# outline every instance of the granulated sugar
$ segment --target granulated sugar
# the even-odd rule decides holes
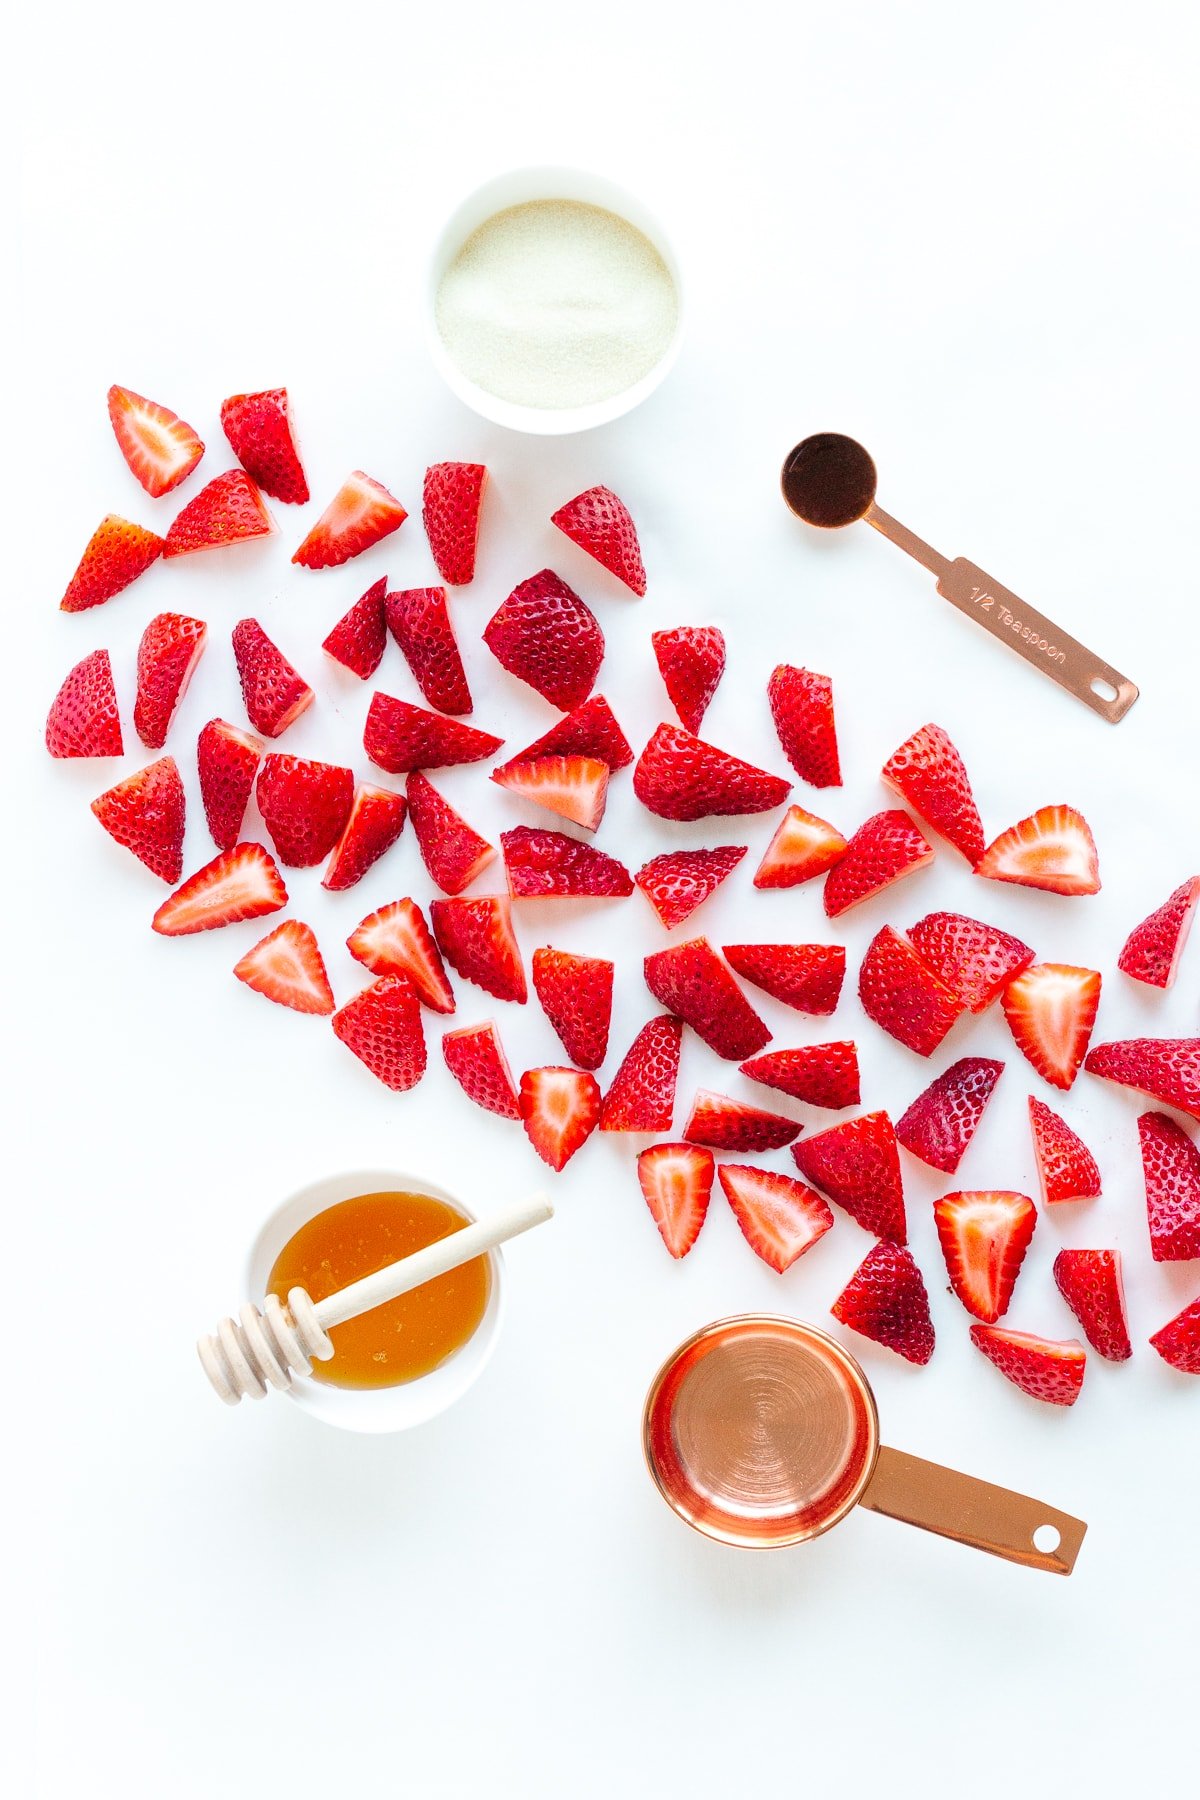
[[[436,302],[437,329],[458,368],[479,387],[512,403],[547,409],[581,407],[623,393],[653,369],[671,343],[678,319],[678,296],[671,274],[652,243],[628,221],[607,210],[575,201],[545,200],[505,209],[492,216],[467,239],[441,279]]]

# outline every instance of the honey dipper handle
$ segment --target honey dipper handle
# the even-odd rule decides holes
[[[887,1447],[881,1447],[873,1474],[860,1502],[866,1508],[1034,1569],[1070,1575],[1087,1528],[1083,1522],[1036,1500]],[[1054,1548],[1039,1549],[1033,1539],[1041,1527],[1058,1533]]]

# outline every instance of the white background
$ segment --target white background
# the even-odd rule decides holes
[[[684,1333],[722,1312],[772,1305],[818,1321],[870,1244],[847,1218],[784,1279],[753,1259],[719,1197],[695,1253],[670,1264],[636,1191],[633,1141],[594,1138],[557,1184],[558,1220],[510,1252],[510,1319],[489,1374],[454,1412],[412,1435],[369,1441],[329,1431],[279,1399],[227,1413],[202,1384],[191,1344],[236,1302],[247,1243],[276,1198],[317,1174],[365,1163],[422,1168],[486,1206],[540,1175],[519,1132],[469,1107],[439,1064],[407,1099],[376,1086],[322,1024],[270,1008],[228,974],[257,928],[168,943],[147,928],[160,887],[93,824],[86,803],[121,770],[45,759],[40,726],[60,676],[98,643],[111,647],[127,723],[136,637],[152,611],[178,607],[210,621],[210,647],[172,733],[192,802],[187,864],[208,857],[189,746],[206,717],[239,714],[227,631],[253,611],[321,689],[285,748],[355,760],[367,692],[323,666],[321,636],[371,579],[412,586],[432,576],[418,521],[340,574],[293,571],[287,553],[350,467],[367,468],[413,507],[427,460],[479,457],[493,470],[476,585],[453,601],[482,723],[521,746],[550,721],[547,707],[491,665],[478,631],[515,580],[551,561],[594,605],[609,640],[601,684],[638,747],[666,709],[648,648],[651,628],[712,620],[729,632],[730,662],[706,734],[778,768],[763,686],[778,659],[834,675],[847,785],[817,805],[847,829],[886,802],[875,772],[891,748],[929,717],[947,726],[966,756],[989,833],[1047,801],[1082,806],[1099,839],[1104,893],[1075,903],[975,882],[954,854],[827,932],[818,889],[756,897],[749,882],[769,821],[658,828],[618,777],[599,843],[635,866],[663,843],[750,842],[755,855],[682,934],[845,941],[853,965],[877,927],[947,904],[995,918],[1053,957],[1105,971],[1098,1037],[1196,1031],[1200,944],[1167,997],[1136,990],[1114,971],[1125,931],[1200,864],[1195,790],[1196,45],[1187,5],[660,6],[281,7],[130,5],[45,11],[20,60],[25,300],[6,432],[21,501],[9,523],[3,721],[9,782],[6,1334],[17,1431],[5,1484],[29,1614],[10,1615],[19,1792],[188,1800],[266,1791],[546,1798],[624,1794],[1165,1792],[1193,1776],[1200,1387],[1164,1367],[1145,1338],[1197,1291],[1198,1267],[1150,1265],[1130,1096],[1084,1077],[1064,1105],[1102,1162],[1104,1199],[1041,1221],[1008,1322],[1070,1336],[1049,1269],[1060,1242],[1123,1247],[1136,1358],[1120,1368],[1093,1357],[1075,1410],[1039,1408],[983,1362],[944,1283],[928,1203],[946,1185],[1031,1187],[1025,1094],[1040,1091],[995,1015],[959,1029],[930,1067],[880,1036],[847,995],[830,1027],[763,1003],[780,1044],[860,1035],[867,1101],[899,1111],[952,1055],[1005,1055],[1009,1068],[956,1184],[905,1161],[913,1245],[929,1281],[940,1344],[924,1372],[858,1340],[889,1442],[1038,1495],[1091,1522],[1072,1580],[1034,1575],[861,1512],[813,1546],[757,1557],[691,1535],[658,1501],[640,1463],[638,1409],[654,1367]],[[689,277],[690,337],[673,378],[637,416],[574,442],[522,440],[482,425],[442,390],[421,349],[418,296],[425,247],[460,193],[505,165],[572,160],[633,184],[672,224]],[[82,543],[109,508],[157,525],[176,503],[147,501],[119,460],[103,407],[114,379],[176,406],[211,446],[180,500],[229,462],[216,414],[225,393],[286,382],[315,499],[267,545],[157,568],[106,609],[70,618],[54,610]],[[970,555],[1141,682],[1142,702],[1113,730],[939,603],[926,574],[864,528],[816,541],[779,504],[777,466],[794,439],[821,427],[856,433],[877,455],[883,504],[949,554]],[[520,940],[615,954],[620,969],[608,1076],[650,1008],[638,965],[662,935],[639,896],[623,905],[525,908]],[[616,486],[640,521],[651,589],[639,605],[547,525],[550,509],[593,480]],[[330,899],[313,870],[288,881],[346,999],[359,979],[340,942],[367,907],[428,887],[410,834],[357,891]],[[502,1008],[463,984],[460,1022],[497,1014],[517,1068],[560,1057],[538,1008]],[[465,769],[439,783],[485,831],[532,816]],[[680,1082],[751,1090],[690,1039]],[[416,697],[393,647],[379,682]]]

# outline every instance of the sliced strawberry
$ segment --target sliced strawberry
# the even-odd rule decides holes
[[[147,748],[160,749],[164,745],[177,707],[187,689],[206,644],[207,626],[203,621],[173,613],[162,613],[151,619],[140,639],[137,656],[137,686],[133,717],[136,731]]]
[[[377,976],[403,974],[411,981],[422,1004],[440,1014],[454,1014],[455,1001],[440,954],[420,909],[411,898],[403,898],[370,914],[360,922],[346,943],[351,955]]]
[[[834,1224],[833,1214],[824,1200],[797,1180],[779,1173],[742,1164],[725,1163],[719,1167],[719,1179],[739,1227],[754,1253],[779,1273],[783,1273]]]
[[[607,569],[638,597],[645,596],[646,578],[636,528],[627,507],[612,490],[604,486],[596,486],[581,493],[552,514],[551,522],[590,556]]]
[[[684,627],[651,633],[653,650],[667,694],[685,729],[697,734],[723,673],[727,656],[724,633],[717,627]]]
[[[500,834],[510,894],[515,898],[560,897],[624,898],[633,892],[633,881],[622,864],[593,846],[557,832],[522,826]]]
[[[856,1045],[851,1041],[839,1041],[769,1052],[741,1063],[741,1072],[753,1080],[811,1105],[830,1110],[837,1110],[860,1103],[860,1077]]]
[[[60,611],[79,612],[104,603],[126,588],[162,554],[165,540],[156,534],[115,514],[108,514],[102,521],[90,539],[60,603]]]
[[[1002,997],[1003,1011],[1018,1049],[1045,1080],[1062,1089],[1070,1089],[1084,1059],[1099,1004],[1102,980],[1098,971],[1049,963],[1033,965],[1007,985]]]
[[[398,530],[408,516],[406,510],[384,486],[361,471],[353,471],[293,554],[292,562],[313,570],[339,566]]]
[[[405,823],[407,804],[403,795],[373,785],[359,784],[354,787],[352,804],[340,837],[335,845],[320,884],[329,891],[340,891],[355,885],[398,839]]]
[[[903,1188],[895,1132],[887,1112],[878,1111],[838,1124],[792,1145],[792,1155],[802,1175],[853,1216],[864,1229],[888,1241],[903,1245],[907,1240]]]
[[[788,809],[763,857],[754,879],[755,887],[761,889],[791,888],[826,872],[841,859],[847,848],[847,841],[831,824],[797,806]]]
[[[1148,1225],[1153,1259],[1157,1262],[1184,1260],[1200,1256],[1200,1148],[1182,1127],[1163,1113],[1148,1113],[1139,1118],[1138,1124],[1145,1188]]]
[[[1033,1399],[1067,1407],[1074,1404],[1082,1387],[1086,1362],[1086,1350],[1077,1340],[1055,1341],[986,1324],[976,1324],[969,1330],[972,1341],[1012,1383]]]
[[[468,585],[474,578],[480,511],[488,472],[483,464],[447,462],[430,466],[425,473],[423,493],[423,522],[433,560],[443,580],[450,586]]]
[[[197,753],[200,791],[209,831],[219,849],[228,850],[237,841],[264,746],[260,738],[215,718],[202,727],[198,740]]]
[[[887,925],[878,932],[868,948],[860,970],[858,988],[862,1009],[880,1028],[918,1054],[927,1057],[935,1051],[964,1009],[956,995],[940,980],[907,941]]]
[[[1118,1362],[1128,1360],[1132,1355],[1124,1302],[1120,1252],[1116,1250],[1063,1250],[1059,1251],[1053,1266],[1054,1277],[1062,1297],[1075,1315],[1090,1345],[1104,1358]]]
[[[606,763],[611,771],[617,771],[633,762],[633,752],[606,699],[599,695],[594,695],[551,727],[544,735],[520,753],[514,762],[528,762],[552,755],[581,756]]]
[[[919,920],[908,932],[909,939],[924,961],[971,1012],[982,1012],[997,998],[1009,981],[1033,963],[1035,952],[1026,944],[991,925],[954,913],[934,912]]]
[[[84,658],[68,674],[53,701],[46,721],[45,742],[49,754],[54,758],[106,757],[123,755],[123,740],[109,653],[102,648]]]
[[[107,395],[109,417],[120,449],[131,471],[148,494],[159,498],[182,482],[203,456],[204,445],[194,431],[172,411],[124,387],[113,385]]]
[[[647,986],[660,1004],[686,1022],[718,1056],[730,1061],[742,1061],[763,1049],[773,1034],[756,1013],[708,941],[701,937],[650,955],[644,960],[644,976]]]
[[[482,1108],[506,1119],[518,1120],[520,1116],[518,1091],[495,1024],[490,1021],[482,1025],[443,1034],[442,1049],[447,1068],[469,1098]]]
[[[681,727],[663,724],[658,727],[639,758],[633,776],[634,792],[643,805],[658,817],[678,821],[690,821],[713,815],[738,815],[764,812],[782,804],[791,788],[788,783],[705,742]]]
[[[1028,1103],[1034,1150],[1044,1202],[1050,1204],[1100,1196],[1101,1191],[1100,1174],[1094,1158],[1083,1142],[1058,1114],[1033,1096],[1029,1096]]]
[[[386,600],[386,623],[428,704],[444,714],[459,715],[472,712],[473,702],[451,620],[444,587],[429,587],[389,593]]]
[[[644,1149],[638,1157],[638,1175],[642,1193],[670,1256],[680,1260],[693,1247],[707,1213],[715,1168],[714,1158],[708,1150],[687,1144],[663,1143]]]
[[[610,770],[605,762],[590,757],[553,755],[529,760],[513,760],[493,771],[491,780],[522,798],[547,809],[593,832],[601,822],[605,810]]]
[[[260,844],[243,842],[219,854],[187,880],[159,907],[151,924],[154,930],[164,936],[186,935],[260,917],[280,910],[287,902],[287,891],[274,860]]]
[[[336,1036],[388,1088],[398,1093],[411,1089],[425,1074],[427,1055],[419,1003],[414,987],[404,975],[394,975],[378,979],[333,1014],[331,1022]]]
[[[220,422],[237,460],[264,492],[280,502],[305,504],[311,496],[296,446],[286,387],[232,396],[221,403]]]
[[[709,850],[683,850],[664,853],[653,858],[640,869],[634,879],[651,903],[664,926],[670,929],[684,922],[728,877],[746,854],[746,846],[727,846]]]
[[[917,1097],[896,1124],[896,1136],[904,1146],[928,1166],[953,1175],[970,1143],[1005,1065],[1001,1061],[980,1057],[966,1057],[955,1062]]]
[[[233,629],[232,642],[245,706],[250,722],[264,737],[278,738],[313,702],[313,691],[265,632],[256,619],[248,618],[240,621]]]
[[[564,712],[580,706],[590,695],[604,655],[604,636],[592,612],[574,591],[548,568],[516,587],[490,620],[483,633],[485,643],[502,666]]]
[[[1149,1342],[1169,1365],[1183,1373],[1200,1375],[1200,1299],[1199,1297],[1150,1337]]]
[[[447,894],[458,895],[496,858],[495,848],[478,834],[419,770],[409,773],[406,787],[413,828],[422,859],[433,881]]]
[[[925,724],[892,754],[883,767],[882,778],[927,825],[957,848],[974,868],[984,852],[985,841],[979,815],[962,758],[946,732],[936,724]]]
[[[796,773],[809,784],[818,788],[841,785],[841,775],[830,677],[787,665],[779,665],[772,674],[768,687],[768,700],[783,752]]]
[[[1004,832],[984,851],[974,871],[985,878],[1008,882],[1066,895],[1092,895],[1100,890],[1097,853],[1092,833],[1083,816],[1071,806],[1045,806]]]
[[[336,846],[346,826],[354,800],[354,775],[347,767],[270,752],[264,758],[256,780],[256,801],[280,862],[289,867],[310,867],[323,860]]]
[[[881,1242],[870,1251],[830,1309],[834,1317],[850,1329],[892,1350],[921,1367],[929,1362],[936,1344],[926,1287],[917,1264],[908,1249]]]
[[[234,975],[256,992],[274,1002],[302,1013],[328,1016],[334,1012],[335,1001],[315,935],[310,927],[296,920],[287,920],[266,936],[234,966]]]
[[[157,875],[170,884],[178,883],[182,872],[186,804],[184,790],[174,758],[166,756],[121,781],[92,802],[91,810],[105,830]]]
[[[241,469],[225,472],[208,483],[179,513],[168,528],[162,556],[168,559],[250,540],[272,534],[276,528],[257,487]]]
[[[803,1128],[799,1123],[782,1115],[739,1102],[714,1091],[701,1089],[696,1094],[684,1131],[686,1141],[744,1154],[761,1152],[785,1147],[797,1137]]]
[[[612,1005],[614,966],[609,960],[574,955],[547,947],[536,949],[532,962],[532,981],[537,998],[573,1065],[588,1070],[596,1070],[606,1057]]]
[[[1118,967],[1132,978],[1164,990],[1173,984],[1179,960],[1189,934],[1195,909],[1200,896],[1200,876],[1190,878],[1177,888],[1163,904],[1136,927],[1127,940],[1118,958]]]
[[[526,1003],[527,987],[520,953],[512,926],[510,903],[505,896],[487,896],[479,898],[434,899],[430,906],[430,919],[439,949],[457,973],[499,999]]]
[[[830,871],[824,887],[823,902],[827,917],[835,917],[869,899],[898,880],[912,874],[933,861],[934,851],[910,817],[900,810],[889,810],[871,816],[852,836],[843,855]]]
[[[782,1003],[807,1014],[820,1016],[830,1014],[836,1009],[845,973],[845,950],[842,946],[798,944],[741,944],[723,946],[722,954],[738,974]]]
[[[1089,1052],[1084,1065],[1088,1073],[1131,1088],[1200,1119],[1200,1037],[1174,1039],[1147,1038],[1123,1040],[1097,1046]]]
[[[550,1067],[528,1071],[521,1077],[519,1093],[520,1116],[527,1135],[539,1157],[557,1172],[561,1171],[595,1129],[599,1121],[601,1101],[600,1088],[591,1074],[568,1068]]]
[[[364,729],[363,744],[369,758],[386,771],[395,774],[423,768],[448,766],[478,761],[491,756],[504,743],[502,739],[457,721],[397,699],[377,691],[371,700]]]
[[[995,1323],[1006,1311],[1038,1218],[1033,1202],[1019,1193],[988,1191],[950,1193],[934,1203],[934,1218],[952,1288],[968,1312],[988,1323]]]
[[[371,585],[361,597],[338,621],[323,642],[323,649],[335,660],[362,680],[367,680],[376,672],[382,659],[387,641],[386,604],[387,580],[385,575]]]
[[[608,1132],[658,1132],[671,1130],[681,1049],[682,1023],[669,1014],[651,1020],[639,1031],[616,1073],[602,1107],[601,1130]]]

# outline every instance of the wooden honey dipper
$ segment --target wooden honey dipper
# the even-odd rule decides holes
[[[328,1330],[350,1319],[384,1304],[484,1254],[554,1216],[551,1202],[537,1193],[484,1220],[475,1221],[315,1302],[303,1287],[289,1289],[286,1304],[273,1294],[267,1296],[260,1311],[251,1301],[242,1305],[237,1318],[224,1317],[214,1334],[201,1337],[196,1344],[200,1361],[215,1391],[228,1405],[236,1405],[243,1396],[261,1400],[270,1386],[287,1390],[296,1374],[310,1375],[312,1359],[329,1360],[335,1352]]]

